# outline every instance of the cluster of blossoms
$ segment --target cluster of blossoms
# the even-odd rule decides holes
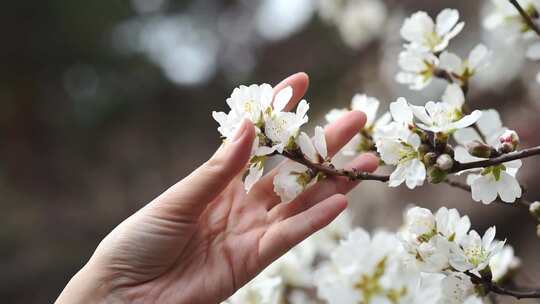
[[[513,4],[507,0],[492,0],[492,6],[489,14],[484,21],[484,27],[489,30],[494,31],[498,31],[507,41],[512,43],[519,42],[523,43],[527,47],[526,57],[536,61],[540,60],[540,41],[538,28],[533,28],[534,24],[539,21],[540,15],[540,1],[536,0],[516,0],[516,3],[522,8],[528,19],[532,21],[532,25],[526,21]],[[538,73],[536,79],[540,83],[540,73]]]
[[[469,78],[488,62],[491,53],[482,45],[475,47],[466,61],[447,51],[449,41],[465,27],[456,10],[445,9],[437,17],[435,22],[424,12],[418,12],[406,19],[401,30],[402,37],[407,41],[399,58],[400,66],[405,70],[398,75],[398,81],[410,84],[411,88],[418,89],[425,87],[433,77],[444,77],[449,83],[439,102],[429,101],[423,106],[414,105],[401,98],[390,104],[389,111],[377,119],[380,102],[375,98],[364,95],[353,96],[351,109],[366,112],[367,123],[342,151],[346,156],[368,151],[377,151],[383,163],[396,167],[388,181],[389,187],[396,187],[404,183],[411,189],[423,185],[426,179],[432,183],[444,182],[450,173],[469,174],[466,181],[471,186],[473,199],[488,204],[498,199],[510,203],[521,197],[522,191],[515,175],[522,164],[520,160],[503,163],[459,173],[457,165],[494,157],[515,151],[519,142],[518,134],[502,126],[498,113],[494,110],[467,112],[465,93]],[[299,129],[308,121],[309,104],[304,100],[299,103],[295,112],[286,111],[293,94],[293,88],[287,87],[275,93],[269,84],[236,87],[227,103],[231,109],[229,113],[214,112],[213,116],[220,124],[219,131],[226,139],[233,135],[243,120],[248,118],[255,125],[257,132],[253,148],[249,171],[245,181],[247,191],[263,176],[265,160],[276,153],[300,156],[315,164],[329,165],[332,161],[328,156],[323,128],[315,127],[315,137],[311,138]],[[323,178],[324,174],[297,162],[288,162],[274,180],[274,189],[284,202],[290,201],[309,186]],[[326,118],[329,123],[336,120],[350,109],[336,109],[329,112]],[[452,135],[457,145],[452,146]],[[418,64],[424,65],[420,70]]]
[[[422,90],[435,78],[446,80],[447,86],[439,100],[416,105],[401,97],[389,104],[389,110],[377,116],[382,103],[376,98],[363,94],[355,94],[349,108],[331,110],[325,117],[330,124],[352,110],[365,112],[367,122],[337,154],[349,157],[365,152],[376,153],[384,165],[392,167],[390,176],[361,175],[356,171],[338,170],[328,152],[324,131],[321,126],[315,127],[313,138],[300,129],[308,121],[309,104],[303,99],[293,112],[289,106],[294,92],[290,86],[276,91],[268,84],[237,87],[227,101],[230,112],[214,112],[213,116],[220,125],[218,129],[226,141],[233,136],[244,119],[251,120],[256,130],[245,186],[247,191],[262,177],[267,159],[277,154],[291,159],[281,166],[273,181],[274,189],[284,202],[290,202],[307,188],[329,175],[343,175],[353,179],[387,180],[390,188],[405,184],[410,190],[428,183],[452,182],[447,177],[466,175],[466,183],[460,187],[470,189],[472,200],[488,204],[497,200],[511,204],[522,197],[522,189],[515,176],[523,163],[516,157],[520,140],[517,133],[503,126],[499,113],[494,109],[470,111],[466,101],[469,80],[490,62],[491,52],[481,43],[473,49],[465,60],[447,50],[450,41],[465,28],[456,10],[445,9],[433,20],[426,12],[418,12],[406,19],[401,29],[401,35],[406,42],[399,56],[400,71],[396,80],[414,90]],[[233,296],[227,303],[299,303],[314,302],[343,303],[486,303],[487,285],[505,280],[519,264],[511,247],[495,239],[495,227],[489,228],[482,237],[472,229],[468,216],[461,216],[456,209],[441,208],[434,215],[430,210],[415,207],[406,211],[404,227],[396,233],[376,232],[371,236],[363,229],[352,229],[349,221],[340,220],[297,246]],[[537,19],[536,3],[528,0],[527,12]],[[540,220],[540,203],[532,203],[530,213]],[[523,22],[517,18],[494,18],[506,22]],[[370,1],[350,1],[340,3],[364,4]],[[341,16],[336,6],[334,19]],[[326,1],[320,1],[321,5],[331,5]]]
[[[446,50],[449,45],[450,40],[458,35],[464,27],[464,22],[459,22],[459,14],[457,10],[451,9],[445,9],[438,14],[435,21],[426,13],[421,11],[414,14],[405,20],[400,32],[403,39],[408,42],[404,45],[404,49],[399,55],[399,65],[402,70],[395,78],[399,83],[406,84],[413,90],[420,90],[426,87],[435,77],[447,77],[459,83],[464,84],[479,70],[483,68],[489,61],[490,53],[484,45],[480,44],[471,51],[467,60],[463,60],[457,55]]]
[[[479,275],[490,273],[493,282],[500,282],[508,278],[521,263],[514,255],[513,248],[501,241],[494,240],[495,228],[489,228],[482,238],[476,231],[470,229],[470,222],[467,216],[461,217],[457,210],[442,208],[433,214],[427,209],[413,207],[405,213],[405,225],[397,233],[378,231],[372,235],[360,228],[352,228],[347,212],[330,225],[304,241],[271,265],[252,281],[227,300],[227,304],[250,303],[277,304],[282,303],[328,303],[332,304],[367,303],[431,303],[436,304],[485,303],[485,294],[481,287],[472,282],[466,271]]]
[[[312,139],[304,132],[300,132],[300,127],[308,121],[307,112],[310,106],[304,99],[299,103],[295,112],[284,111],[293,95],[292,87],[287,87],[273,95],[272,87],[266,83],[262,85],[242,86],[234,90],[227,103],[231,109],[230,113],[214,112],[212,117],[221,124],[218,130],[226,140],[233,136],[244,119],[249,119],[254,125],[256,129],[256,136],[252,148],[249,171],[245,180],[245,187],[247,191],[262,177],[266,160],[269,156],[286,153],[300,154],[313,163],[324,164],[329,162],[323,127],[315,127],[315,135]],[[324,176],[301,164],[294,162],[290,162],[283,166],[280,172],[274,179],[275,192],[286,202],[292,200],[307,187]]]

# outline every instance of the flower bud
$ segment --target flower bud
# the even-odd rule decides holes
[[[492,148],[489,146],[479,141],[475,140],[467,144],[466,145],[468,151],[472,156],[484,158],[488,158],[490,157],[492,152]]]
[[[428,169],[428,181],[433,184],[437,184],[443,182],[446,178],[448,173],[435,166],[434,166]]]
[[[537,219],[540,220],[540,202],[538,201],[534,201],[530,206],[529,210],[532,215]]]
[[[517,133],[515,131],[511,130],[507,130],[499,137],[499,141],[501,144],[501,152],[506,153],[512,152],[516,150],[519,144],[519,137]]]
[[[451,156],[447,154],[443,154],[439,156],[436,161],[436,164],[438,168],[444,171],[448,171],[449,170],[453,167],[454,163],[454,162]]]
[[[435,164],[437,159],[437,154],[433,152],[430,152],[425,154],[423,159],[424,163],[427,167],[431,166]]]

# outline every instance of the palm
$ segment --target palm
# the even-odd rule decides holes
[[[239,143],[223,148],[230,151],[218,151],[211,160],[121,224],[100,244],[93,260],[110,274],[111,285],[132,301],[186,303],[215,303],[225,299],[273,261],[311,234],[331,222],[347,205],[343,196],[334,194],[348,191],[357,184],[342,178],[333,177],[314,185],[289,204],[280,204],[280,198],[274,194],[272,181],[277,169],[266,175],[246,194],[240,176],[248,157],[254,132],[251,126],[251,133]],[[329,155],[334,154],[354,136],[365,120],[365,116],[358,112],[352,112],[325,129]],[[297,93],[289,107],[293,106],[301,98],[307,86],[307,78],[295,74],[278,86],[291,85]],[[349,166],[366,171],[375,170],[378,160],[374,156],[366,154],[353,161]]]
[[[246,195],[240,180],[235,180],[217,199],[210,203],[202,214],[192,237],[187,243],[180,254],[180,258],[171,266],[173,270],[164,277],[149,284],[151,289],[162,290],[158,293],[174,294],[173,299],[185,299],[191,291],[183,288],[187,282],[196,282],[201,289],[209,292],[195,292],[189,296],[191,303],[215,303],[232,293],[260,271],[271,261],[270,257],[261,255],[261,247],[267,247],[268,233],[272,234],[272,226],[277,223],[271,219],[267,210],[256,202],[253,195]],[[169,293],[162,289],[170,289]],[[208,277],[209,272],[214,275]]]

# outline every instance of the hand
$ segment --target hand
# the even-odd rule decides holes
[[[166,303],[219,303],[227,298],[280,256],[313,233],[327,225],[346,208],[347,203],[344,194],[358,184],[344,178],[330,177],[309,188],[297,198],[288,204],[280,204],[280,200],[273,190],[273,177],[277,172],[276,168],[263,178],[246,195],[241,178],[250,156],[251,145],[255,135],[254,126],[248,121],[244,121],[234,139],[221,146],[211,159],[115,228],[100,244],[87,265],[72,279],[56,303],[105,302]],[[355,135],[365,122],[365,114],[354,111],[327,127],[325,131],[329,154],[333,155]],[[307,75],[300,73],[288,78],[277,86],[276,90],[291,85],[296,93],[287,108],[293,108],[305,92],[308,85]],[[379,160],[371,154],[364,154],[352,161],[348,167],[366,171],[375,171]]]

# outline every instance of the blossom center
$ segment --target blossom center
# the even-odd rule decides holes
[[[464,250],[465,254],[467,257],[469,262],[476,267],[485,260],[486,260],[487,256],[487,252],[480,246],[473,246],[469,247]]]

